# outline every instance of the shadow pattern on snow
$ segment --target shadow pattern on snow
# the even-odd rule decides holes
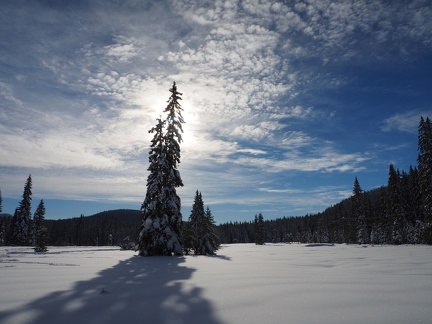
[[[184,324],[197,323],[218,324],[222,323],[213,312],[210,302],[203,298],[201,288],[190,285],[185,285],[185,280],[190,279],[195,269],[181,266],[184,261],[184,257],[141,257],[135,256],[127,260],[119,262],[116,266],[101,271],[98,277],[85,281],[78,281],[71,290],[54,292],[27,305],[10,311],[0,313],[0,318],[7,323],[33,323],[37,324],[56,323],[90,323],[94,324],[103,323],[151,323]]]

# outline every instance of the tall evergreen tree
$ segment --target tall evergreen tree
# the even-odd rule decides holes
[[[418,132],[418,149],[419,153],[418,158],[418,165],[420,185],[423,205],[424,214],[427,222],[432,223],[432,128],[430,120],[428,116],[425,121],[422,115],[420,122]]]
[[[255,215],[255,225],[254,223],[255,230],[255,244],[258,245],[264,245],[265,243],[266,236],[264,219],[262,213],[257,214],[259,215]]]
[[[35,243],[34,250],[37,252],[46,252],[47,250],[48,231],[44,224],[45,214],[45,208],[43,200],[41,200],[38,206],[34,215],[35,235]]]
[[[1,188],[0,191],[0,215],[2,212],[2,197]]]
[[[143,218],[139,236],[139,254],[142,256],[182,254],[182,244],[181,229],[182,221],[180,197],[176,194],[176,188],[183,185],[178,168],[180,161],[180,147],[183,119],[181,113],[182,109],[179,102],[182,94],[178,92],[175,82],[170,90],[171,94],[165,111],[167,115],[166,120],[158,119],[156,126],[149,131],[154,134],[149,154],[149,175],[147,181],[147,194],[141,207]]]
[[[357,220],[357,242],[360,244],[365,244],[369,243],[369,236],[366,219],[366,209],[364,193],[360,185],[357,177],[355,177],[354,185],[353,190],[352,205],[354,218],[355,216]]]
[[[14,214],[12,222],[12,238],[14,244],[23,246],[28,245],[32,245],[32,228],[31,211],[32,179],[30,174],[24,188],[23,197],[19,205]]]
[[[427,116],[426,120],[421,116],[418,131],[418,149],[419,153],[418,158],[418,165],[420,188],[421,192],[422,208],[425,224],[423,230],[423,241],[428,244],[432,244],[432,128],[430,119]]]

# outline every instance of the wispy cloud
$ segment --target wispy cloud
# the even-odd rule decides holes
[[[410,111],[408,112],[394,115],[384,120],[384,125],[380,128],[385,132],[398,131],[412,133],[416,133],[419,125],[420,118],[422,115],[425,119],[427,115],[428,116],[432,116],[432,111],[428,112],[422,112],[422,113],[415,111]]]

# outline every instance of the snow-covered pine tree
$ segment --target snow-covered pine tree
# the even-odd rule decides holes
[[[183,133],[182,124],[184,120],[181,114],[182,110],[180,103],[182,93],[177,91],[177,87],[174,81],[171,90],[170,88],[171,95],[168,101],[168,104],[164,111],[167,114],[166,119],[166,131],[165,135],[166,155],[166,159],[168,168],[167,173],[167,183],[164,188],[165,189],[164,200],[165,204],[166,214],[168,217],[168,223],[173,232],[173,238],[168,242],[171,247],[174,254],[178,255],[182,255],[182,225],[181,202],[180,197],[177,195],[176,188],[184,186],[178,168],[180,161],[181,153],[180,144],[182,140],[181,134]]]
[[[257,214],[259,215],[255,215],[255,222],[254,226],[255,230],[255,244],[258,245],[264,245],[265,243],[265,226],[264,219],[262,213]]]
[[[43,200],[41,200],[38,206],[34,215],[35,243],[34,250],[37,252],[46,252],[47,250],[48,231],[44,224],[45,212],[45,208]]]
[[[20,203],[14,214],[12,222],[12,236],[14,244],[24,246],[28,245],[32,245],[32,228],[31,211],[32,179],[30,174],[26,182],[23,194],[23,198]]]
[[[183,185],[177,166],[180,162],[180,147],[183,119],[181,115],[181,106],[179,102],[182,94],[178,92],[175,82],[170,90],[171,94],[164,112],[168,114],[165,120],[158,118],[156,126],[149,131],[154,134],[149,155],[149,175],[147,181],[147,194],[141,207],[143,218],[139,236],[139,255],[144,256],[182,254],[182,246],[181,227],[182,221],[180,197],[176,194],[176,188]]]
[[[357,240],[358,244],[365,244],[369,243],[369,239],[370,235],[369,235],[367,226],[366,217],[366,209],[364,193],[360,185],[357,177],[355,177],[352,200],[353,215],[357,220]]]

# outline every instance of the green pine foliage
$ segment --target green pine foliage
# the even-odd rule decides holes
[[[206,209],[205,214],[205,218],[206,230],[204,234],[204,238],[203,240],[205,248],[205,253],[209,255],[214,255],[219,248],[220,246],[220,240],[217,231],[215,223],[214,218],[211,211],[209,206],[207,206]]]
[[[0,246],[1,246],[5,245],[6,239],[6,228],[5,221],[3,217],[0,217]]]
[[[214,255],[219,248],[220,244],[219,238],[216,232],[215,223],[210,209],[208,206],[205,211],[202,195],[197,189],[188,223],[185,227],[184,236],[184,252],[187,254],[193,252],[194,255]]]
[[[419,125],[419,130],[418,149],[419,153],[418,158],[418,164],[420,183],[421,193],[423,205],[423,211],[427,222],[430,223],[432,222],[432,128],[430,120],[428,116],[425,121],[423,117],[421,117]]]
[[[265,244],[266,236],[264,219],[262,213],[257,214],[259,215],[255,215],[255,221],[254,226],[255,224],[255,244],[258,245],[263,245]]]
[[[35,244],[34,248],[35,252],[44,252],[48,251],[47,247],[48,233],[47,227],[45,225],[45,208],[43,200],[41,200],[38,206],[34,215],[35,235]]]
[[[403,230],[404,226],[404,214],[402,206],[401,181],[401,176],[399,170],[395,170],[393,164],[390,164],[389,169],[389,176],[387,189],[388,191],[387,204],[388,210],[387,208],[388,217],[392,223],[392,238],[393,244],[402,244],[405,238]]]
[[[23,197],[18,207],[15,211],[12,221],[12,243],[16,245],[24,246],[31,245],[33,240],[32,233],[31,205],[32,185],[32,179],[30,174],[24,188]]]
[[[421,117],[418,130],[418,149],[419,153],[418,158],[418,163],[421,197],[424,217],[423,232],[423,239],[427,244],[432,244],[432,128],[430,119]]]
[[[369,244],[370,233],[368,231],[366,219],[366,210],[365,197],[362,189],[360,185],[357,177],[355,177],[354,185],[353,190],[352,202],[353,214],[357,221],[357,240],[358,244]]]

